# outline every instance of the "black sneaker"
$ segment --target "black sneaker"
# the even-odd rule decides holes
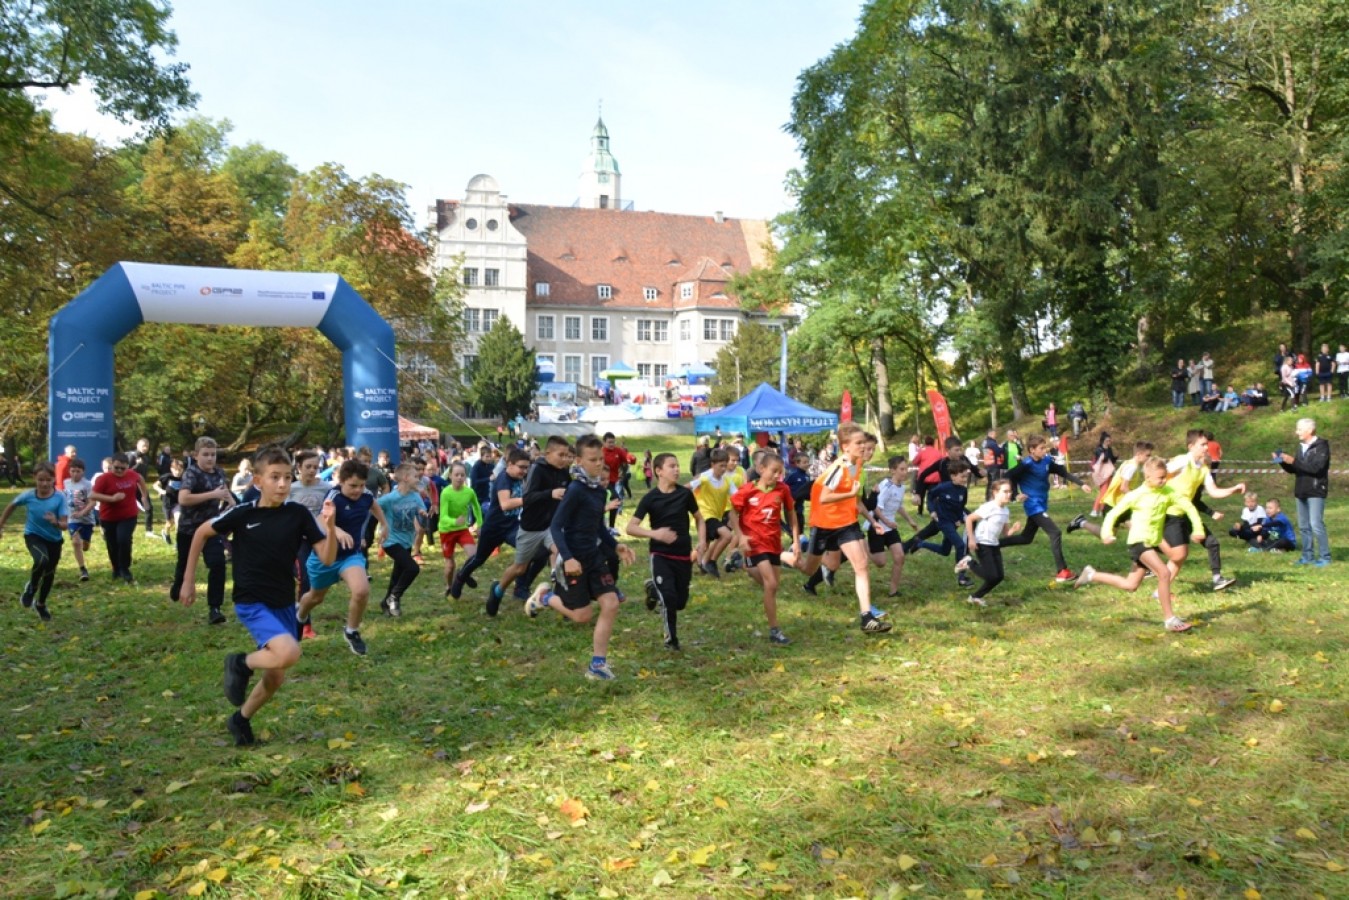
[[[1082,528],[1086,522],[1087,517],[1085,515],[1079,514],[1069,522],[1066,529],[1069,534]]]
[[[833,587],[835,582],[835,571],[822,567],[821,571],[823,576],[823,580],[826,585]]]
[[[664,642],[664,646],[667,650],[674,651],[681,651],[682,649],[677,638],[667,638]]]
[[[447,596],[457,600],[461,598],[463,589],[467,580],[456,576],[447,591]]]
[[[808,580],[802,584],[803,591],[809,595],[814,597],[818,597],[816,586]]]
[[[130,570],[125,570],[121,575],[122,580],[129,586],[135,586],[136,582]]]
[[[655,611],[659,605],[660,597],[654,579],[647,579],[644,584],[645,592],[645,605],[648,611]]]
[[[24,608],[29,608],[33,607],[35,594],[32,582],[25,584],[21,597],[21,603]]]
[[[389,609],[390,597],[386,595],[380,602],[379,607],[382,613],[386,615],[391,615]]]
[[[35,607],[37,614],[42,621],[46,622],[51,621],[51,615],[45,603],[38,603]]]
[[[470,575],[464,577],[463,582],[466,585],[471,589],[476,590],[479,586],[476,580]]]
[[[90,577],[87,568],[81,567],[80,572],[79,580],[82,582],[86,582],[90,580]]]
[[[486,614],[490,617],[495,617],[498,613],[502,599],[504,598],[504,593],[500,585],[499,581],[493,580],[490,585],[485,605]]]
[[[705,572],[715,578],[720,579],[721,573],[715,560],[712,560],[705,564],[704,569]]]
[[[223,684],[225,696],[230,703],[236,707],[242,706],[246,699],[248,685],[252,675],[252,671],[245,662],[246,653],[232,653],[225,656]]]
[[[213,607],[209,609],[208,618],[208,624],[213,626],[223,624],[228,620],[219,608]]]
[[[237,709],[229,718],[227,724],[228,730],[235,740],[235,745],[240,747],[253,745],[256,741],[249,719],[245,718]]]
[[[769,634],[768,640],[772,643],[778,645],[788,645],[792,642],[779,628],[771,628]]]
[[[743,556],[740,551],[734,551],[728,558],[725,568],[727,572],[733,572],[739,570],[742,566],[744,562]]]
[[[860,617],[860,627],[863,632],[872,634],[889,632],[892,628],[891,624],[877,617],[870,612]]]
[[[972,579],[968,574],[961,572],[957,578],[958,585],[961,587],[971,587],[974,583]]]
[[[348,631],[344,629],[344,636],[347,644],[351,651],[358,656],[362,656],[366,655],[367,647],[365,642],[358,631]]]

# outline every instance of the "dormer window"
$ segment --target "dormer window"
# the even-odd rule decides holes
[[[680,298],[686,300],[694,298],[694,287],[692,283],[682,283],[680,286]]]
[[[598,299],[603,300],[611,299],[612,295],[612,286],[608,284],[599,284],[597,287],[597,291]]]
[[[654,301],[658,299],[659,293],[658,289],[654,287],[643,287],[643,298],[647,301]]]

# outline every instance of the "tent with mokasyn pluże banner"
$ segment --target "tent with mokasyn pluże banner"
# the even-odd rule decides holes
[[[711,433],[720,428],[723,433],[747,434],[758,432],[813,433],[835,429],[838,424],[838,415],[832,412],[823,411],[791,398],[765,383],[761,383],[748,394],[718,411],[694,417],[695,433]]]

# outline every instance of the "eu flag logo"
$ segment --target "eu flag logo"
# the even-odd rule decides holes
[[[311,299],[316,300],[322,300],[326,299],[325,291],[313,291],[311,295]]]

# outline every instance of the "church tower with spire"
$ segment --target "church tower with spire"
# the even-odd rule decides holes
[[[584,162],[580,177],[578,206],[585,208],[602,208],[621,209],[621,175],[619,167],[610,150],[610,135],[600,115],[591,134],[591,150]]]

